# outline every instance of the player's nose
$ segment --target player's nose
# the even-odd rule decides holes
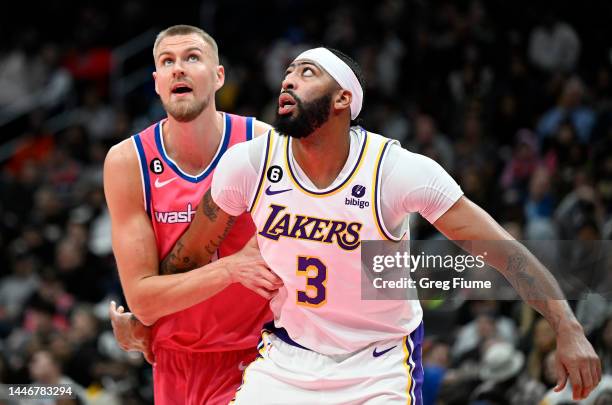
[[[182,62],[178,61],[176,61],[173,65],[172,69],[172,73],[175,78],[177,77],[181,77],[185,75],[185,71]]]
[[[281,84],[281,89],[283,90],[287,90],[291,89],[292,90],[296,88],[296,84],[292,74],[288,74],[284,79]]]

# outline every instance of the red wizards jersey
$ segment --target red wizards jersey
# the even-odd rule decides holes
[[[140,164],[145,208],[152,222],[160,261],[170,252],[174,244],[186,230],[195,215],[199,203],[206,191],[210,188],[213,172],[220,158],[231,145],[251,139],[253,135],[253,119],[224,113],[224,130],[218,149],[209,166],[196,176],[185,173],[165,152],[161,121],[132,137]],[[272,318],[268,301],[236,282],[209,299],[184,310],[161,318],[153,326],[153,350],[159,347],[170,349],[206,352],[214,352],[246,349],[257,345],[262,325]],[[218,251],[220,257],[230,255],[241,249],[254,233],[255,228],[248,214],[239,216]]]

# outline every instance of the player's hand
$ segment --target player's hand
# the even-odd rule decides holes
[[[123,306],[117,307],[115,302],[111,301],[109,308],[109,313],[114,335],[120,347],[126,351],[138,351],[142,352],[147,362],[153,365],[154,357],[151,347],[151,328],[144,325],[130,312],[125,312]]]
[[[557,337],[556,364],[557,380],[557,384],[553,391],[558,392],[564,389],[567,383],[568,377],[571,383],[574,400],[580,400],[586,398],[589,394],[598,384],[601,379],[601,363],[592,346],[586,338],[580,325],[568,325],[560,327]]]
[[[260,253],[257,242],[256,236],[253,236],[240,252],[222,259],[225,263],[232,283],[238,282],[265,298],[270,299],[274,297],[279,289],[283,284],[282,280],[274,273],[268,267]]]

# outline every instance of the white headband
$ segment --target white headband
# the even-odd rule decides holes
[[[307,50],[296,57],[295,60],[306,59],[316,62],[320,66],[335,79],[342,89],[350,91],[352,95],[352,100],[350,105],[351,119],[355,119],[361,111],[363,99],[363,90],[355,74],[350,67],[333,53],[326,48],[320,47]]]

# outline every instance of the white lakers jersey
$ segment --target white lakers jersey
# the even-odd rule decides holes
[[[407,236],[407,228],[402,235],[393,236],[385,227],[380,213],[380,170],[390,145],[395,142],[355,126],[351,131],[363,131],[360,135],[359,155],[345,180],[324,191],[310,189],[299,181],[291,154],[291,139],[272,131],[267,135],[265,154],[256,191],[251,202],[250,211],[256,227],[259,246],[263,257],[272,270],[283,280],[284,285],[271,303],[276,326],[285,328],[294,341],[305,347],[324,354],[344,354],[356,351],[374,342],[402,337],[411,333],[422,321],[422,310],[417,300],[392,301],[365,301],[361,299],[361,271],[360,248],[362,240],[400,239]]]

